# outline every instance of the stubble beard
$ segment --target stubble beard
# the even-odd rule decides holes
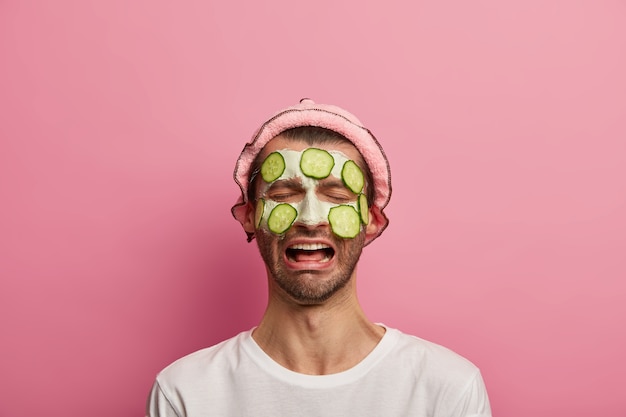
[[[353,239],[338,239],[333,237],[335,244],[335,267],[328,276],[322,278],[322,274],[329,274],[328,271],[307,270],[295,271],[288,270],[283,262],[285,247],[280,243],[285,239],[263,229],[259,229],[256,234],[257,242],[260,253],[271,274],[271,279],[288,295],[296,302],[307,305],[313,305],[323,303],[329,299],[350,282],[364,245],[364,238],[363,233]],[[296,233],[310,237],[316,232],[305,231]]]

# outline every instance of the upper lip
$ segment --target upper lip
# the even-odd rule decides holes
[[[331,248],[334,252],[335,248],[334,245],[326,239],[314,238],[297,238],[290,241],[286,247],[288,249],[296,249],[313,250]]]

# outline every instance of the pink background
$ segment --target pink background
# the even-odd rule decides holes
[[[231,176],[235,158],[258,124],[276,110],[305,97],[340,105],[354,112],[381,140],[393,165],[394,195],[387,211],[392,224],[379,240],[366,249],[359,271],[359,293],[370,318],[450,347],[475,362],[483,371],[496,417],[626,416],[626,335],[626,3],[622,1],[315,1],[228,2],[206,1],[53,1],[0,0],[0,416],[142,416],[146,396],[157,371],[176,358],[255,325],[264,308],[266,292],[261,261],[228,211],[238,192]]]

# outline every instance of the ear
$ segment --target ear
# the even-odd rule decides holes
[[[255,220],[255,216],[256,210],[255,205],[251,202],[247,202],[245,206],[245,216],[241,222],[244,230],[249,236],[254,234],[256,230]]]
[[[388,223],[387,219],[382,213],[380,209],[376,206],[371,206],[369,209],[369,222],[365,228],[366,232],[366,244],[368,244],[381,234]]]

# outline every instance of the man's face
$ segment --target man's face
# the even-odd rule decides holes
[[[319,179],[313,178],[303,172],[302,154],[310,147],[306,143],[278,136],[266,145],[261,155],[261,161],[276,152],[282,155],[285,166],[284,172],[278,178],[267,181],[259,178],[256,188],[257,200],[261,201],[254,216],[258,246],[271,277],[281,290],[296,302],[303,304],[316,304],[325,301],[349,283],[365,242],[365,226],[361,226],[361,218],[359,214],[358,193],[348,188],[341,176],[341,170],[334,169],[330,175]],[[314,146],[327,152],[341,165],[350,160],[363,167],[362,159],[355,147],[348,143]],[[277,230],[272,216],[278,218],[272,211],[280,210],[281,205],[289,209],[287,214],[295,217],[292,225],[289,220]],[[341,206],[349,216],[348,221],[340,218],[339,225],[329,225],[328,217],[333,208]],[[356,235],[350,238],[339,237],[337,230],[352,229]],[[356,226],[352,223],[356,215]]]

